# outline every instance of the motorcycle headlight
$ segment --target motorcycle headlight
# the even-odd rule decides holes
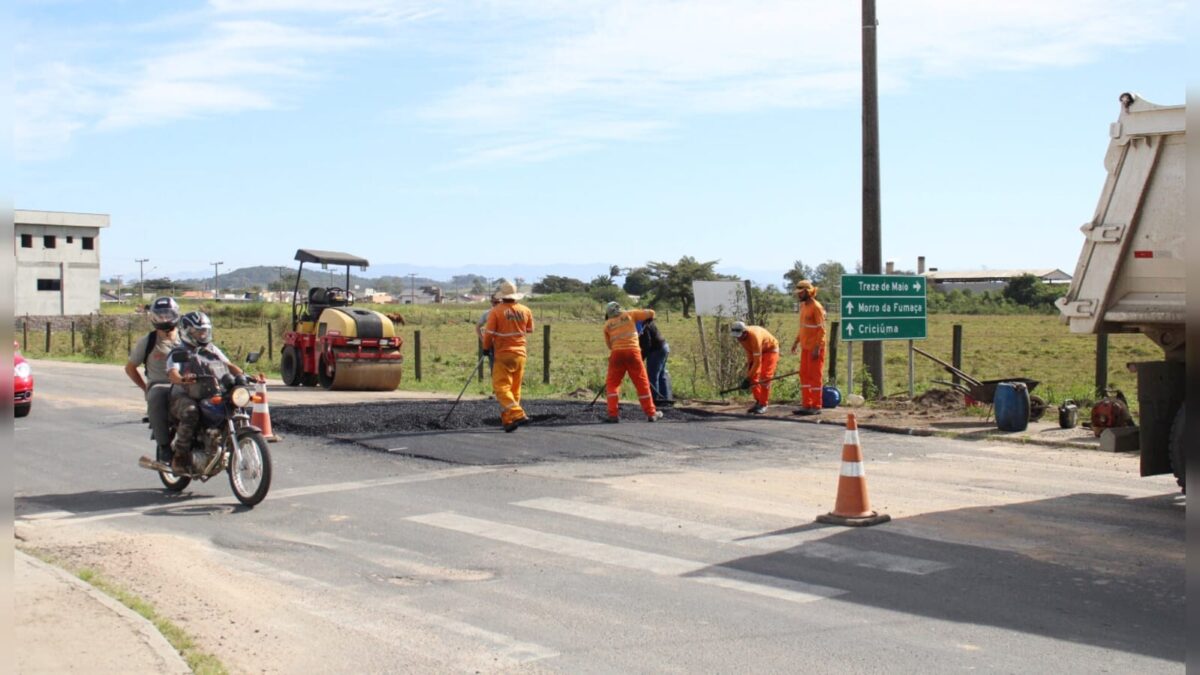
[[[234,387],[230,395],[231,400],[235,407],[241,408],[247,406],[251,401],[251,393],[244,387]]]
[[[31,368],[28,363],[23,362],[19,364],[15,364],[14,369],[14,373],[15,377],[24,379],[29,377],[31,374]]]

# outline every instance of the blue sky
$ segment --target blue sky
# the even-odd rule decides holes
[[[229,269],[256,264],[289,265],[297,247],[341,250],[429,274],[470,266],[633,265],[689,255],[777,283],[796,258],[812,265],[831,258],[851,267],[860,257],[860,2],[817,0],[610,0],[208,0],[24,0],[14,6],[16,208],[109,213],[113,224],[102,236],[102,275],[137,275],[137,258],[149,258],[147,276],[202,274],[218,259]],[[1133,90],[1156,104],[1180,104],[1185,96],[1184,2],[1180,0],[907,0],[879,0],[883,257],[911,270],[919,254],[940,269],[1058,267],[1071,272],[1101,188],[1108,126],[1117,117],[1119,93]]]

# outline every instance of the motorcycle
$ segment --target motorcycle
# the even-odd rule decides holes
[[[245,377],[226,374],[221,377],[202,375],[194,383],[200,416],[191,444],[189,465],[186,472],[177,474],[171,466],[144,456],[139,459],[139,466],[158,472],[161,481],[168,491],[181,492],[195,479],[205,482],[223,472],[227,472],[234,495],[244,506],[253,507],[264,499],[269,489],[272,475],[272,464],[267,442],[261,430],[251,424],[250,409],[256,395],[251,393]],[[176,424],[173,419],[170,424],[171,438],[175,436]]]

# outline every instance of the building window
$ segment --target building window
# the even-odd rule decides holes
[[[73,236],[67,236],[66,239],[66,243],[68,244],[72,244],[74,239]]]
[[[61,291],[61,279],[37,279],[37,290],[42,291]]]
[[[32,234],[21,234],[21,248],[32,248]]]
[[[90,250],[94,249],[94,237],[82,237],[82,248],[85,250]]]
[[[56,248],[56,237],[53,235],[47,235],[43,237],[44,244],[44,248],[48,249],[52,249]]]

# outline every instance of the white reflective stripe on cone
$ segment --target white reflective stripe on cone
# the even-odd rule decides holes
[[[852,430],[846,430],[844,438],[844,445],[851,445],[860,446],[858,431],[859,430],[856,429]]]
[[[847,462],[843,461],[841,467],[841,476],[850,477],[861,477],[865,476],[865,470],[862,462]]]

